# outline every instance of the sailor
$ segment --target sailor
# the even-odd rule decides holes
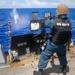
[[[44,24],[47,26],[48,25],[52,28],[51,32],[52,30],[51,36],[53,36],[49,39],[46,47],[45,50],[43,50],[40,56],[39,63],[38,61],[38,66],[40,73],[40,75],[42,75],[44,67],[45,69],[51,56],[56,52],[61,66],[62,66],[62,72],[66,72],[67,61],[66,56],[66,47],[67,43],[71,40],[71,31],[72,27],[71,29],[71,23],[68,17],[67,18],[67,14],[69,14],[69,10],[67,5],[63,4],[61,4],[59,5],[58,6],[56,10],[57,18],[56,18],[53,20],[51,20],[47,19]]]

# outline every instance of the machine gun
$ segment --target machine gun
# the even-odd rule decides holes
[[[52,16],[50,12],[46,12],[44,18],[40,19],[38,19],[38,13],[36,12],[32,12],[32,20],[30,22],[30,29],[31,31],[38,30],[42,30],[40,29],[45,28],[44,24],[45,20],[49,19],[50,20],[55,18],[55,16]]]
[[[38,19],[38,13],[36,12],[32,12],[32,20],[30,22],[30,31],[36,32],[34,31],[38,30],[42,32],[39,34],[34,34],[33,36],[33,40],[36,44],[36,45],[40,46],[44,46],[42,45],[46,42],[47,38],[48,40],[50,36],[51,37],[49,33],[46,33],[46,32],[45,28],[49,28],[47,27],[45,27],[44,23],[47,19],[51,19],[50,20],[55,18],[55,16],[51,16],[51,13],[49,12],[45,12],[44,18],[40,19]],[[40,48],[39,46],[38,48]]]
[[[30,22],[30,30],[32,31],[41,30],[41,34],[35,34],[33,37],[34,40],[37,39],[36,42],[37,43],[45,42],[49,37],[52,37],[48,34],[50,33],[46,33],[45,28],[49,28],[50,27],[45,27],[44,23],[48,18],[50,20],[55,18],[55,16],[51,16],[51,13],[49,12],[45,12],[44,18],[40,19],[38,19],[38,13],[36,12],[32,12],[32,20]]]

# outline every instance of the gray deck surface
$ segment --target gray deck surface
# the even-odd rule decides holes
[[[67,66],[67,71],[66,71],[66,74],[62,74],[62,72],[61,72],[61,66],[59,64],[58,58],[54,59],[54,61],[52,63],[51,60],[49,62],[46,68],[44,69],[43,75],[75,75],[75,53],[74,54],[71,54],[67,57],[67,60],[68,60],[68,66]],[[30,60],[28,63],[29,63],[18,67],[12,67],[12,68],[2,68],[2,69],[0,69],[0,75],[39,75],[38,68],[37,68],[37,65],[38,65],[38,59],[37,60],[33,60],[34,61]],[[30,62],[31,61],[31,62]]]

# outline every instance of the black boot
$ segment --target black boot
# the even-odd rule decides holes
[[[39,69],[39,75],[43,75],[43,69]]]
[[[62,68],[62,73],[66,73],[66,65],[63,65]]]

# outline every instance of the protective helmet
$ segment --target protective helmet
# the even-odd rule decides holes
[[[69,10],[67,6],[68,5],[62,4],[60,4],[57,8],[56,13],[58,14],[56,15],[68,14],[69,14]]]

